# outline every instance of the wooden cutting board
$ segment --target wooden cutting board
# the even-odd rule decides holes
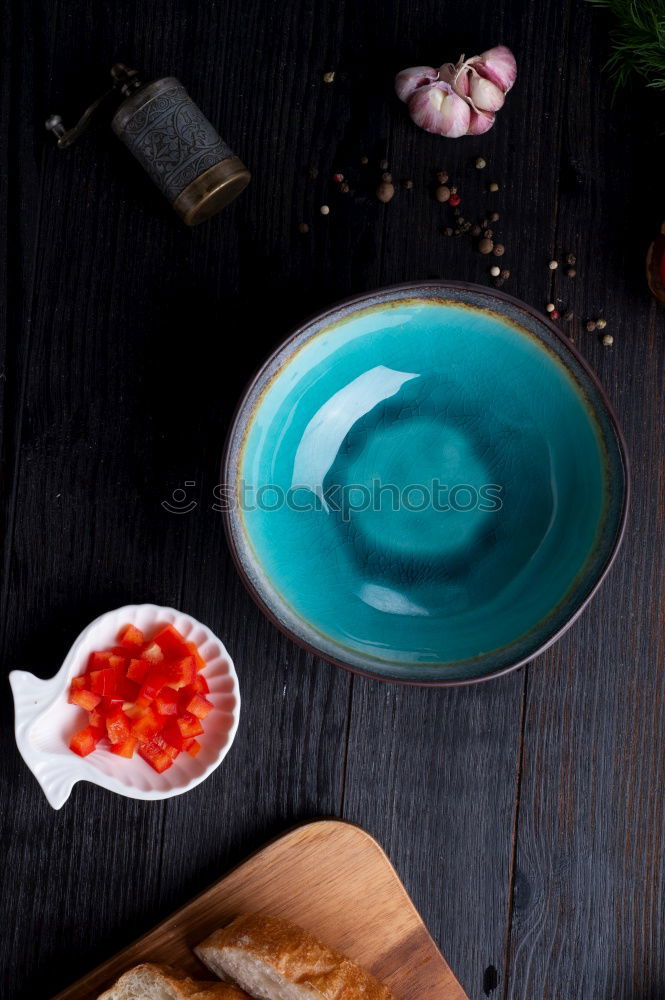
[[[192,954],[192,947],[240,912],[264,912],[294,920],[328,944],[358,961],[388,985],[398,1000],[469,1000],[434,943],[392,865],[378,843],[360,828],[340,821],[317,821],[296,829],[274,841],[140,939],[58,995],[54,1000],[93,1000],[122,973],[140,961],[166,962],[198,978],[213,978]]]

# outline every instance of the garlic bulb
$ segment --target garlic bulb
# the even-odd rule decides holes
[[[410,115],[414,122],[427,131],[453,138],[468,134],[478,135],[488,131],[494,123],[496,113],[504,104],[505,96],[515,82],[517,71],[515,57],[506,46],[498,46],[468,60],[463,54],[456,64],[446,62],[437,69],[426,66],[413,67],[400,72],[394,81],[397,96],[408,105]]]

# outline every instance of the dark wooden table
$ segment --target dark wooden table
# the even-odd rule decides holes
[[[3,1000],[44,1000],[189,898],[267,838],[312,816],[341,816],[363,825],[383,843],[429,927],[472,999],[661,1000],[665,995],[665,632],[664,312],[648,297],[643,278],[643,253],[665,213],[662,163],[665,104],[638,87],[614,102],[602,66],[608,54],[607,18],[581,0],[214,0],[14,1],[5,14],[2,66],[2,213],[6,238],[0,395],[4,426],[0,509],[3,565],[0,620],[3,665],[52,676],[78,631],[102,610],[145,599],[189,610],[223,636],[236,660],[245,705],[240,731],[226,764],[192,793],[166,802],[140,804],[82,783],[59,813],[52,810],[14,748],[9,687],[2,698]],[[488,282],[488,264],[466,240],[441,236],[447,213],[430,195],[434,171],[445,167],[458,182],[469,212],[483,212],[486,181],[501,182],[496,200],[511,278],[504,289],[541,308],[556,294],[576,315],[566,328],[604,382],[625,429],[634,466],[634,496],[624,548],[603,589],[565,638],[532,665],[486,685],[449,691],[406,689],[352,677],[300,650],[265,621],[245,592],[228,558],[220,515],[212,509],[225,433],[241,388],[261,360],[302,317],[344,296],[394,282],[438,276]],[[253,171],[253,184],[230,211],[188,232],[104,124],[68,153],[57,152],[41,123],[55,109],[71,120],[106,83],[107,70],[119,58],[153,76],[177,74]],[[415,130],[391,92],[391,75],[401,67],[475,53],[502,40],[518,54],[519,80],[495,129],[484,137],[451,142]],[[384,156],[397,177],[415,182],[384,206],[371,195]],[[187,480],[198,507],[186,516],[171,515],[160,506]],[[584,329],[584,320],[602,314],[616,341],[610,350]],[[551,275],[546,261],[573,249],[579,276]],[[352,192],[338,195],[330,178],[336,168],[348,175]],[[490,163],[483,175],[472,166],[481,152]]]

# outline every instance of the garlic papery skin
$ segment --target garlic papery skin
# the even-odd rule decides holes
[[[407,102],[412,95],[417,89],[435,82],[438,78],[437,69],[427,66],[418,66],[406,69],[397,74],[395,81],[395,89],[398,97],[402,102]]]
[[[471,135],[478,135],[483,134],[491,129],[495,120],[495,114],[478,111],[472,111],[470,117],[470,122],[468,132]]]
[[[494,83],[490,80],[483,77],[474,66],[471,70],[469,95],[477,109],[490,112],[496,112],[503,106],[505,99],[504,92]]]
[[[429,86],[420,88],[414,92],[408,102],[409,113],[414,122],[428,132],[454,138],[467,134],[471,116],[471,109],[464,99],[458,95],[446,81],[439,81]]]
[[[469,61],[478,72],[497,86],[505,95],[511,89],[515,82],[517,74],[517,67],[514,55],[507,47],[501,45],[486,51],[479,56]]]

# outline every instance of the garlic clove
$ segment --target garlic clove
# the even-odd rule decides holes
[[[419,66],[406,69],[397,74],[395,81],[395,88],[397,95],[401,101],[407,102],[414,92],[421,87],[429,85],[437,80],[437,70],[432,67],[426,66]]]
[[[505,97],[503,90],[489,79],[487,79],[478,71],[474,68],[471,72],[470,90],[469,95],[474,104],[477,109],[490,112],[497,111],[504,105]]]
[[[463,98],[457,95],[449,83],[441,80],[426,87],[422,87],[414,91],[408,102],[410,116],[415,123],[429,132],[453,138],[467,134],[470,124],[471,110]]]
[[[492,128],[495,120],[495,114],[481,111],[471,111],[468,134],[477,135],[484,134]]]
[[[500,45],[484,52],[478,57],[471,61],[474,67],[480,74],[500,88],[505,95],[515,83],[517,72],[516,60],[512,52],[506,46]]]

